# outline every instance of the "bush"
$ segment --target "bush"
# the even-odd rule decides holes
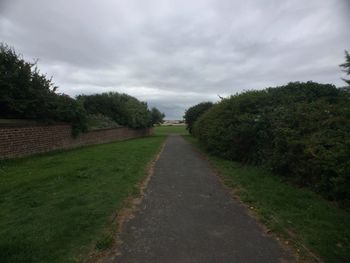
[[[29,63],[25,61],[12,49],[4,44],[0,44],[0,118],[10,119],[32,119],[46,123],[63,122],[70,123],[73,128],[73,134],[86,130],[88,122],[86,113],[89,113],[89,123],[96,127],[104,127],[110,125],[114,127],[120,125],[132,128],[142,128],[151,126],[162,121],[165,115],[155,108],[150,111],[146,103],[126,94],[112,93],[114,92],[91,95],[79,95],[76,100],[64,94],[60,94],[56,93],[57,88],[53,85],[52,81],[38,71],[35,63]]]
[[[116,128],[121,127],[121,126],[110,118],[104,115],[100,114],[91,114],[87,115],[87,125],[89,130],[94,130],[110,128]]]
[[[223,100],[216,104],[199,118],[194,127],[194,134],[205,147],[213,153],[232,160],[252,163],[265,166],[277,173],[300,185],[310,187],[331,200],[349,200],[350,196],[350,93],[339,89],[332,85],[311,82],[303,83],[297,82],[275,88],[270,88],[260,91],[249,91]]]
[[[188,131],[192,134],[192,132],[193,126],[196,120],[205,112],[213,106],[213,103],[209,102],[203,102],[193,106],[186,110],[184,117],[185,121],[186,122]]]
[[[4,44],[0,44],[0,114],[0,118],[27,119],[33,119],[49,123],[60,121],[71,123],[73,127],[73,132],[76,133],[86,128],[85,121],[85,113],[84,108],[73,99],[66,95],[56,93],[57,88],[53,85],[52,81],[38,71],[35,63],[29,63],[25,61],[11,48]]]
[[[158,120],[153,119],[153,112],[156,110],[161,114],[156,108],[152,109],[152,113],[148,108],[147,103],[140,101],[133,97],[126,94],[122,94],[115,92],[110,92],[108,93],[97,94],[91,95],[81,95],[77,97],[77,100],[81,102],[86,110],[90,114],[101,114],[110,118],[117,123],[123,126],[127,126],[131,128],[140,128],[149,127],[156,123],[153,122]],[[164,116],[162,113],[162,119]]]

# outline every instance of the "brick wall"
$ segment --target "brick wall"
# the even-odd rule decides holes
[[[63,125],[41,126],[5,127],[0,127],[0,159],[27,156],[33,154],[47,152],[59,149],[67,149],[87,145],[98,144],[121,140],[146,136],[151,135],[152,129],[145,129],[135,130],[127,128],[106,129],[91,131],[77,135],[74,139],[71,135],[72,131],[70,125],[62,124]]]

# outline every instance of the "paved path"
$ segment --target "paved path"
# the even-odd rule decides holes
[[[179,136],[173,135],[168,137],[165,147],[155,166],[155,173],[149,184],[140,208],[133,219],[126,223],[121,236],[123,242],[120,248],[121,255],[116,258],[114,262],[143,262],[181,263],[194,262],[203,263],[208,262],[213,263],[236,262],[254,262],[265,263],[280,262],[280,259],[289,257],[274,239],[263,235],[263,232],[254,219],[247,215],[246,210],[236,201],[230,195],[222,186],[219,180],[214,174],[206,161],[200,158],[189,143]]]

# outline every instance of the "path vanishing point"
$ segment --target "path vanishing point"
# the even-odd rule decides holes
[[[194,263],[257,262],[261,263],[286,262],[293,262],[293,257],[281,247],[274,238],[266,235],[255,219],[248,214],[246,208],[231,196],[214,173],[207,161],[200,157],[190,144],[178,135],[170,135],[167,139],[164,149],[154,168],[154,173],[148,186],[141,204],[134,218],[124,224],[120,237],[122,242],[118,249],[120,253],[113,259],[112,263],[149,263],[173,263]]]

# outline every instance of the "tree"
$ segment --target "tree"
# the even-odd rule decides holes
[[[22,57],[6,44],[0,43],[0,118],[27,119],[31,119],[47,123],[51,123],[56,121],[72,123],[74,133],[87,127],[85,125],[86,118],[84,109],[72,98],[66,95],[56,93],[57,87],[53,85],[52,80],[45,75],[40,73],[35,63],[30,63],[23,60]]]
[[[193,106],[186,110],[184,117],[185,121],[187,125],[187,128],[192,135],[193,126],[196,120],[205,112],[213,106],[213,103],[209,102],[203,102]]]
[[[126,94],[122,94],[115,92],[110,92],[106,93],[89,95],[81,95],[77,97],[77,100],[81,102],[84,106],[88,114],[101,114],[111,119],[120,125],[125,126],[132,128],[141,128],[148,127],[152,126],[152,115],[148,108],[147,103],[140,101],[134,97]]]
[[[157,108],[153,107],[151,110],[152,121],[152,125],[159,124],[163,123],[165,115],[165,114],[160,112]]]
[[[345,60],[347,61],[339,66],[342,67],[344,72],[348,75],[350,75],[350,56],[349,52],[345,50]],[[344,81],[349,85],[350,85],[350,79],[345,79],[343,78]]]

